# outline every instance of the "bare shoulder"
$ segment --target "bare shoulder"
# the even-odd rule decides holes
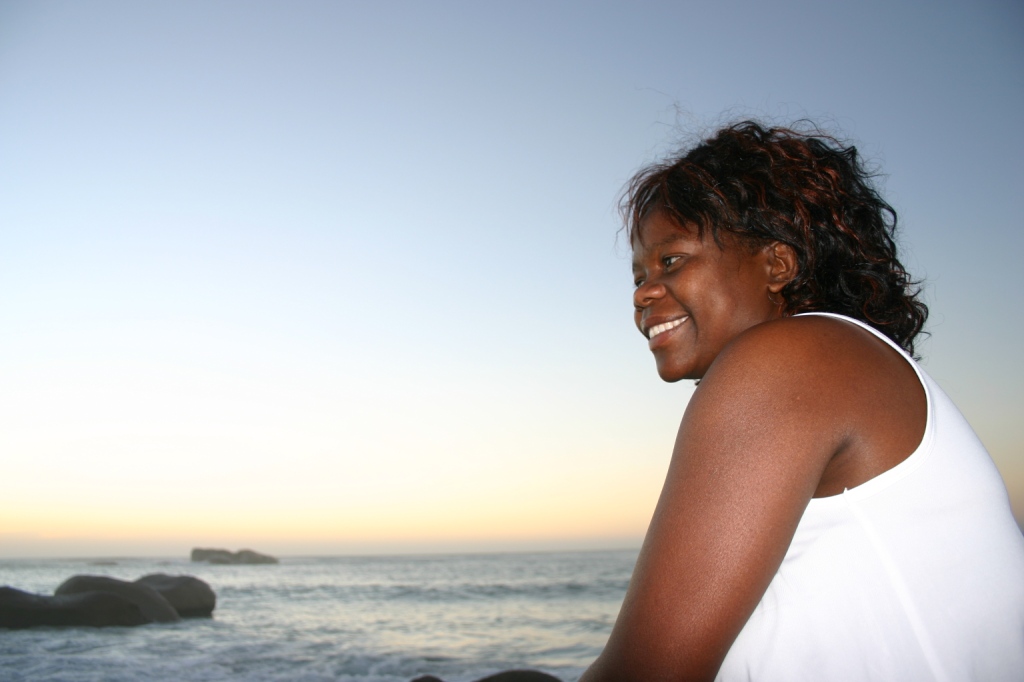
[[[875,374],[883,375],[899,368],[912,369],[902,356],[870,332],[848,321],[827,316],[809,315],[779,319],[753,326],[732,341],[713,363],[705,378],[711,383],[739,381],[746,384],[770,381],[776,389],[804,385],[807,390],[822,391],[839,388],[845,393],[853,379],[861,386]]]
[[[802,470],[805,475],[815,470],[819,476],[832,456],[842,449],[851,424],[860,418],[850,415],[850,394],[858,390],[858,382],[871,364],[869,357],[882,344],[869,333],[848,322],[822,316],[777,319],[751,327],[726,346],[708,369],[684,414],[680,435],[700,439],[706,434],[720,445],[706,453],[711,457],[727,456],[730,448],[722,446],[734,442],[749,465],[754,452]],[[772,447],[764,447],[760,434],[771,434]]]
[[[924,433],[928,399],[913,367],[902,354],[867,330],[848,321],[826,316],[802,316],[771,321],[752,327],[727,346],[709,369],[694,402],[694,420],[703,421],[711,413],[769,420],[778,433],[788,431],[790,439],[799,440],[803,436],[814,439],[803,444],[807,455],[826,462],[814,496],[828,496],[861,484],[900,463],[916,449]]]

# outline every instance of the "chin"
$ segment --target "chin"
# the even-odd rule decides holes
[[[668,383],[674,383],[684,379],[699,379],[700,377],[694,376],[689,372],[681,368],[663,366],[659,364],[657,367],[657,371],[661,379]]]

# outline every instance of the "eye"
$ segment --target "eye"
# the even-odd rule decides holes
[[[675,255],[670,255],[662,258],[662,263],[663,267],[668,268],[674,264],[681,259],[681,256]]]
[[[634,288],[638,288],[643,285],[644,281],[645,280],[641,277],[636,277],[634,280]]]

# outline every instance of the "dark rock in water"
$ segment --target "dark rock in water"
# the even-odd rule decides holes
[[[194,548],[191,553],[191,562],[205,562],[213,564],[232,564],[236,563],[234,553],[228,550],[220,549],[214,549]]]
[[[562,682],[558,678],[542,672],[533,670],[510,670],[494,674],[478,680],[475,682]],[[441,679],[431,675],[426,675],[415,678],[412,682],[445,682]]]
[[[102,592],[116,595],[136,605],[148,622],[176,622],[180,620],[179,614],[164,596],[148,585],[129,582],[105,576],[78,575],[70,578],[60,585],[55,592],[55,596],[59,596],[92,592]]]
[[[147,586],[155,590],[166,599],[182,618],[197,617],[210,617],[216,605],[216,595],[210,586],[205,582],[192,576],[182,575],[174,576],[163,574],[151,574],[138,579],[135,583]]]
[[[558,678],[542,672],[533,670],[511,670],[502,672],[482,678],[476,682],[561,682]]]
[[[131,582],[105,576],[78,575],[68,579],[58,587],[53,596],[33,594],[9,587],[0,587],[0,628],[23,628],[39,626],[133,626],[156,622],[161,623],[178,622],[182,617],[211,616],[217,598],[209,585],[195,577],[152,574]]]
[[[206,562],[214,564],[275,564],[279,563],[277,558],[247,549],[243,549],[237,552],[233,552],[223,549],[194,548],[191,553],[191,562]]]
[[[275,564],[280,563],[278,559],[269,555],[262,554],[248,549],[243,549],[236,552],[237,563],[244,564]]]
[[[37,626],[135,626],[151,622],[142,612],[138,605],[116,594],[96,591],[52,596],[32,594],[6,586],[0,588],[0,628],[25,628]]]

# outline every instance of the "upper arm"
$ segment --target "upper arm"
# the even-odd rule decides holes
[[[842,448],[847,432],[834,398],[838,383],[847,380],[830,369],[829,350],[819,335],[806,333],[808,325],[783,321],[752,328],[727,347],[712,365],[684,413],[666,480],[625,600],[606,650],[585,679],[646,680],[712,679],[738,633],[761,598],[783,558],[801,516],[832,456]]]

